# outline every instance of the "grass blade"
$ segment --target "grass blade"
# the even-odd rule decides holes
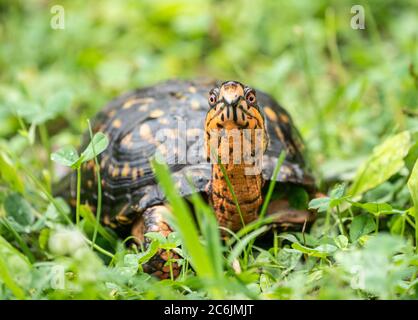
[[[413,201],[415,214],[415,241],[416,251],[418,254],[418,229],[417,225],[418,219],[418,160],[416,161],[409,179],[407,185]]]
[[[191,257],[191,263],[197,274],[201,277],[209,280],[214,279],[216,275],[216,271],[208,256],[206,251],[200,242],[197,228],[191,213],[184,199],[180,195],[177,190],[173,188],[174,184],[168,168],[166,164],[161,164],[154,160],[152,162],[152,166],[159,183],[163,190],[167,199],[172,207],[173,214],[173,218],[177,231],[182,239],[184,245]]]
[[[241,222],[243,227],[245,227],[245,223],[244,221],[242,212],[237,198],[235,193],[231,182],[229,178],[225,168],[221,162],[221,160],[219,156],[218,159],[218,164],[220,167],[223,175],[227,184],[228,188],[231,193],[234,202],[240,217]]]
[[[263,227],[257,229],[248,234],[240,241],[236,244],[231,252],[228,257],[228,263],[230,264],[244,251],[247,244],[254,240],[257,237],[261,234],[265,232],[268,228],[267,226],[263,226]]]
[[[26,256],[25,256],[14,247],[5,239],[0,235],[0,278],[6,286],[6,287],[10,289],[15,297],[19,299],[24,299],[26,298],[24,290],[22,289],[17,281],[18,277],[25,276],[30,272],[31,265]],[[19,270],[10,270],[10,263],[13,263],[14,266],[19,266]]]
[[[267,211],[268,206],[277,181],[276,180],[286,156],[286,154],[284,150],[282,150],[277,161],[269,186],[268,191],[264,200],[264,202],[262,208],[260,212],[259,219],[263,219]]]
[[[0,277],[3,281],[5,285],[9,288],[16,297],[17,298],[22,300],[25,299],[25,293],[13,279],[9,271],[5,262],[1,256],[0,257]]]
[[[97,222],[96,218],[88,205],[81,205],[80,208],[80,213],[81,217],[96,228],[97,228],[98,233],[105,239],[113,246],[115,246],[116,242],[116,240],[101,224]]]
[[[214,213],[212,209],[205,203],[200,195],[196,192],[194,192],[191,197],[191,202],[193,203],[198,223],[203,236],[206,241],[206,248],[214,269],[216,278],[219,279],[221,278],[223,270],[223,250],[220,238],[219,226]]]
[[[92,131],[91,125],[89,120],[87,120],[88,124],[90,137],[91,141],[92,152],[95,163],[95,169],[97,176],[97,182],[98,180],[97,186],[98,190],[96,191],[98,192],[97,199],[96,222],[92,239],[92,244],[95,244],[95,241],[97,236],[98,230],[98,226],[100,223],[101,216],[102,198],[101,182],[100,167],[97,157],[97,154],[95,150],[95,138]],[[100,149],[102,151],[107,147],[107,143],[105,143],[105,147]],[[106,138],[103,139],[107,140]]]
[[[34,263],[36,259],[32,253],[29,248],[20,235],[13,227],[8,221],[6,218],[0,218],[0,223],[4,225],[6,229],[8,229],[12,234],[15,238],[21,249],[30,261],[32,263]]]

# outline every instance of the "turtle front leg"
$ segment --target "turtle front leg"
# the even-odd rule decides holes
[[[144,235],[149,232],[158,232],[166,237],[173,231],[165,219],[163,214],[171,211],[166,206],[162,205],[157,205],[146,209],[133,225],[131,232],[137,244],[143,244],[147,248],[151,242],[151,239],[145,237]],[[181,268],[176,262],[172,262],[171,266],[165,263],[170,259],[180,259],[179,255],[172,250],[168,251],[160,249],[147,263],[143,264],[143,269],[144,271],[161,279],[167,279],[171,277],[171,271],[174,278],[175,278],[179,275]]]

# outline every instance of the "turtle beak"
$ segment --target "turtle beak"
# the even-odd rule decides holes
[[[243,89],[242,88],[239,84],[234,81],[230,81],[225,83],[224,83],[221,89],[221,95],[225,104],[225,105],[235,107],[238,103],[243,93]]]
[[[241,97],[234,94],[228,94],[224,96],[224,101],[227,106],[236,107]]]

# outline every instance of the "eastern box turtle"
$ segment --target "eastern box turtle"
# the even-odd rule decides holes
[[[156,181],[149,160],[156,155],[163,156],[171,171],[177,188],[182,196],[186,197],[196,190],[212,205],[220,225],[235,231],[241,228],[242,224],[230,191],[217,161],[207,161],[213,158],[209,150],[219,151],[220,158],[227,153],[232,159],[226,159],[224,166],[239,202],[245,224],[256,219],[266,190],[281,151],[286,150],[286,157],[277,177],[277,189],[281,196],[270,203],[268,214],[276,214],[275,225],[286,227],[290,225],[301,225],[312,220],[315,215],[306,208],[296,208],[289,199],[294,190],[306,190],[305,195],[312,195],[315,189],[313,176],[307,171],[303,156],[303,146],[300,136],[287,112],[268,95],[235,81],[229,81],[221,84],[207,80],[185,81],[172,80],[153,86],[129,92],[110,102],[93,121],[93,132],[104,132],[109,137],[109,147],[99,156],[103,201],[102,219],[104,224],[116,230],[121,235],[133,234],[139,243],[144,241],[144,233],[153,231],[160,232],[165,236],[173,230],[164,220],[162,213],[166,209],[164,195]],[[97,179],[94,170],[94,162],[90,161],[83,166],[81,199],[94,209],[97,201]],[[215,139],[211,139],[216,131],[225,133],[229,130],[237,132],[239,141],[249,141],[249,159],[255,159],[257,136],[261,142],[262,169],[248,172],[257,167],[256,160],[239,163],[244,157],[245,142],[241,148],[234,148],[234,140],[221,134]],[[164,266],[168,254],[160,252],[143,269],[161,278],[166,278],[169,274]],[[75,200],[76,180],[73,176],[71,186],[71,195]],[[191,177],[194,187],[190,186],[187,176]],[[219,142],[216,148],[212,148],[212,141]]]

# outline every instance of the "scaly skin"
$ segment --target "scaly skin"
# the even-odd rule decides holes
[[[143,236],[149,232],[158,232],[166,237],[173,231],[165,220],[164,214],[169,214],[170,212],[168,208],[162,205],[159,205],[148,208],[134,224],[131,232],[134,237],[136,243],[140,245],[142,244],[147,248],[152,240]],[[147,263],[143,264],[143,270],[148,273],[153,275],[161,279],[175,278],[179,275],[181,267],[176,262],[168,263],[169,260],[180,258],[178,254],[172,250],[164,250],[160,249]]]
[[[262,191],[263,179],[261,174],[255,175],[246,175],[245,164],[230,164],[223,165],[230,181],[241,210],[243,217],[241,218],[232,195],[222,171],[220,165],[214,164],[212,168],[212,185],[211,202],[215,212],[219,225],[227,228],[235,232],[243,227],[243,223],[246,225],[257,218],[258,210],[262,203]]]
[[[267,137],[265,133],[264,119],[257,105],[254,91],[237,82],[230,81],[224,83],[219,87],[212,90],[209,96],[209,103],[211,107],[207,114],[205,123],[207,156],[212,160],[212,177],[211,192],[209,196],[220,226],[225,227],[236,232],[246,224],[256,219],[259,208],[262,203],[262,192],[263,180],[260,168],[251,174],[248,169],[256,169],[254,159],[263,156],[257,150],[256,129],[259,129],[261,141],[259,148],[264,154],[267,144]],[[221,165],[217,163],[217,156],[221,159],[227,175],[230,181],[242,213],[241,217],[229,187],[222,171]],[[244,143],[250,143],[252,161],[244,161]],[[228,158],[224,158],[224,153],[228,153]],[[239,154],[234,156],[234,151]]]

